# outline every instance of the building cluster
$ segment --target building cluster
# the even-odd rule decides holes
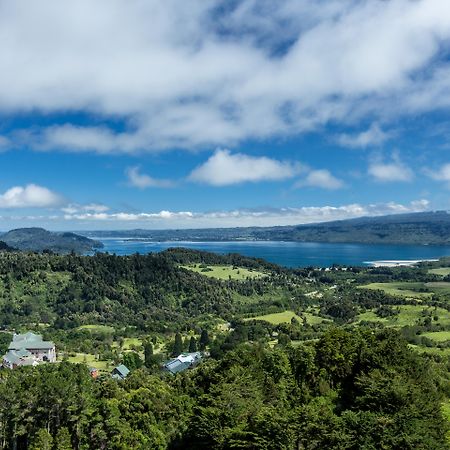
[[[43,336],[30,332],[23,334],[14,334],[12,342],[9,345],[7,353],[3,357],[2,365],[7,368],[12,369],[22,366],[35,366],[44,362],[56,363],[56,351],[55,344],[51,341],[44,341],[42,337]]]
[[[201,361],[202,357],[201,352],[195,352],[191,353],[182,353],[177,357],[166,362],[163,367],[164,370],[172,374],[175,374],[196,366]]]

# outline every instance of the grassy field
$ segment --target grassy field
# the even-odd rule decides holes
[[[100,361],[96,359],[94,355],[90,354],[82,353],[77,353],[76,356],[69,356],[68,361],[72,363],[83,363],[90,367],[98,369],[104,371],[112,370],[113,366],[111,361],[110,364],[108,367],[108,361]]]
[[[294,316],[301,324],[303,321],[303,319],[292,311],[285,311],[283,312],[263,315],[245,319],[243,320],[259,320],[268,322],[272,324],[277,325],[283,323],[289,323]],[[310,313],[303,313],[306,318],[308,323],[312,325],[315,324],[320,323],[324,321],[322,318],[315,316]]]
[[[422,333],[421,336],[424,336],[437,342],[444,342],[450,340],[450,331],[440,331],[438,332],[432,332]]]
[[[83,325],[77,328],[80,330],[85,330],[89,331],[93,333],[106,333],[110,334],[114,332],[114,328],[110,326],[94,324],[90,325]]]
[[[360,288],[376,290],[381,290],[387,293],[387,294],[400,296],[417,298],[421,299],[425,298],[429,298],[432,296],[432,292],[419,292],[420,289],[426,288],[432,290],[432,288],[427,286],[423,283],[417,282],[391,282],[387,283],[371,283],[366,285],[360,286]]]
[[[248,278],[257,278],[266,275],[263,273],[255,270],[251,270],[246,268],[233,268],[233,266],[212,265],[208,266],[208,270],[207,271],[198,264],[189,265],[181,266],[186,269],[199,273],[206,276],[223,280],[244,280]]]
[[[439,355],[445,357],[446,357],[450,356],[450,348],[440,349],[442,348],[432,347],[426,347],[409,344],[410,347],[416,351],[420,353],[424,353],[434,355]]]
[[[450,274],[450,267],[444,267],[440,268],[432,269],[428,270],[428,273],[437,275],[442,276],[446,276]]]
[[[418,319],[424,318],[427,314],[431,314],[431,317],[437,316],[439,320],[432,322],[437,324],[448,325],[450,324],[450,312],[445,309],[441,308],[428,307],[419,305],[399,305],[399,311],[400,311],[398,315],[385,318],[380,318],[371,310],[357,316],[358,322],[363,321],[381,322],[387,326],[397,327],[410,326],[415,325]]]

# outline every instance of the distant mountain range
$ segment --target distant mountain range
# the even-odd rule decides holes
[[[450,245],[450,214],[444,211],[437,211],[361,218],[305,225],[268,227],[222,228],[167,230],[144,230],[140,229],[123,231],[99,231],[83,232],[83,235],[100,238],[124,238],[132,240],[163,241],[237,241],[254,240],[310,242],[385,244]]]
[[[45,250],[49,250],[56,253],[68,253],[72,252],[79,253],[85,253],[103,247],[102,243],[74,233],[68,232],[51,232],[41,228],[22,228],[9,231],[0,235],[0,250],[7,251],[14,249],[41,252]]]

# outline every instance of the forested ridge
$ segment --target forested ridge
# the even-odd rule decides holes
[[[448,245],[450,241],[450,214],[445,211],[435,211],[359,218],[317,223],[284,226],[262,227],[245,227],[223,228],[167,230],[143,230],[86,232],[85,235],[106,237],[127,238],[131,240],[172,241],[235,241],[250,240],[310,242],[351,243],[437,245]]]
[[[0,449],[285,449],[448,449],[447,441],[450,382],[447,334],[450,330],[450,260],[443,260],[413,268],[381,268],[335,267],[327,271],[315,268],[287,269],[261,260],[234,255],[219,255],[174,248],[158,254],[121,256],[102,254],[91,256],[45,254],[0,251],[0,346],[4,352],[14,331],[33,330],[56,342],[59,363],[0,371]],[[163,361],[186,350],[206,352],[199,366],[173,376],[161,370]],[[122,362],[132,371],[124,381],[111,380],[110,370]],[[92,379],[88,368],[100,367],[100,378]]]

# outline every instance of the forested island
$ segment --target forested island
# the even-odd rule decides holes
[[[86,236],[122,238],[133,240],[162,241],[191,241],[195,242],[208,241],[216,242],[233,241],[283,241],[306,242],[341,243],[387,244],[422,245],[450,245],[450,215],[445,211],[419,213],[402,214],[374,217],[364,217],[353,219],[319,223],[290,226],[260,227],[218,228],[194,229],[154,230],[99,231],[81,232]]]
[[[102,243],[74,233],[68,232],[51,232],[44,229],[36,228],[23,228],[11,230],[5,233],[0,233],[0,251],[5,244],[9,247],[18,250],[42,252],[45,251],[50,251],[63,254],[72,252],[79,253],[83,253],[90,252],[103,247]]]
[[[372,268],[348,267],[289,269],[260,260],[236,255],[220,255],[176,248],[158,254],[121,256],[102,254],[89,256],[0,251],[0,344],[4,353],[14,332],[34,331],[56,344],[58,363],[0,370],[0,449],[228,449],[235,448],[274,449],[449,449],[448,435],[450,410],[450,260],[422,263],[416,267]],[[162,369],[164,361],[182,351],[202,351],[201,364],[172,376]],[[110,372],[120,363],[131,371],[124,380],[113,379]],[[90,376],[93,368],[100,372],[97,378]]]

